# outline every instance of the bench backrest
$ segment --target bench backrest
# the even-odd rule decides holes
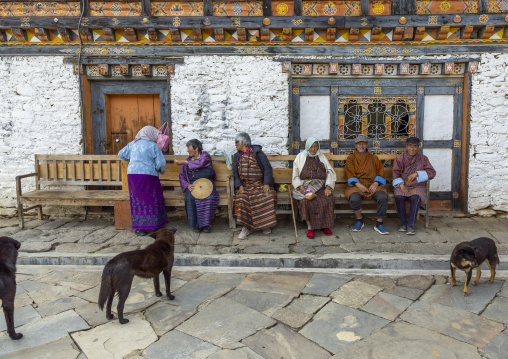
[[[158,176],[164,186],[173,186],[178,187],[180,186],[179,175],[182,166],[171,163],[175,160],[184,160],[189,156],[181,155],[166,155],[165,157],[167,162],[166,164],[165,173]],[[233,172],[227,168],[224,157],[216,156],[212,156],[213,167],[217,178],[215,182],[216,187],[229,187],[229,177]],[[128,190],[127,175],[127,169],[128,163],[122,160],[122,177],[123,181],[122,190]]]
[[[292,183],[292,168],[273,168],[273,174],[275,183]],[[344,167],[335,167],[334,169],[337,177],[335,189],[342,189],[346,188],[348,179],[346,175],[346,171]],[[268,159],[271,161],[283,161],[294,160],[295,155],[267,155]],[[387,189],[391,189],[391,182],[393,177],[392,168],[390,167],[384,167],[384,177],[387,181]],[[333,161],[345,161],[349,155],[336,155],[325,153],[326,156],[333,166]],[[397,154],[385,154],[377,156],[381,161],[394,160]]]
[[[36,185],[38,190],[40,185],[66,185],[121,186],[121,161],[117,155],[35,155],[35,159]]]

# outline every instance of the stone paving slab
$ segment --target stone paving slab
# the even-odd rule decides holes
[[[454,287],[448,284],[438,285],[433,286],[419,299],[422,301],[436,303],[447,306],[472,312],[478,314],[483,311],[492,300],[502,287],[502,282],[496,281],[491,284],[481,281],[477,286],[470,285],[469,290],[469,296],[463,296],[463,283],[459,283]]]
[[[126,317],[130,322],[124,325],[120,324],[117,320],[113,320],[107,323],[94,328],[88,331],[84,331],[70,334],[88,358],[115,359],[120,359],[125,357],[135,351],[144,349],[158,339],[149,322],[136,315]]]
[[[501,333],[484,349],[482,353],[485,359],[506,359],[508,351],[508,331],[506,330]]]
[[[396,286],[395,288],[391,289],[385,289],[384,292],[390,294],[409,299],[414,301],[418,299],[424,292],[423,290],[401,286]]]
[[[24,349],[17,351],[13,354],[0,355],[0,359],[63,359],[76,359],[80,353],[73,345],[73,341],[69,336],[56,341],[46,344],[31,348]]]
[[[402,322],[397,322],[388,325],[379,331],[374,332],[371,336],[350,346],[332,357],[334,359],[350,359],[354,358],[371,359],[399,358],[403,359],[416,358],[449,358],[472,359],[482,359],[477,352],[476,347],[451,338],[420,327]]]
[[[382,288],[369,284],[357,281],[352,281],[347,283],[342,286],[338,290],[334,292],[330,295],[336,303],[357,309],[363,306],[379,292]]]
[[[508,298],[502,297],[496,297],[487,307],[481,316],[485,318],[493,320],[508,325]]]
[[[220,351],[216,352],[208,357],[206,359],[265,359],[247,347],[242,347],[234,350],[228,349],[224,349]]]
[[[280,309],[272,315],[272,318],[277,320],[293,328],[301,328],[305,324],[312,318],[312,314],[304,313],[287,307]]]
[[[434,303],[420,301],[412,304],[400,317],[403,320],[416,325],[435,331],[481,348],[485,348],[505,328],[502,324],[476,316],[468,311],[453,308]]]
[[[412,304],[411,300],[386,293],[380,292],[360,309],[367,312],[389,320],[393,321],[404,311]]]
[[[205,359],[214,353],[220,350],[220,348],[204,341],[176,330],[172,330],[164,335],[156,342],[145,349],[143,353],[143,356],[149,359],[187,359],[191,358],[200,359]]]
[[[42,318],[37,311],[36,311],[32,306],[28,305],[20,308],[15,308],[14,315],[15,321],[15,328],[38,320]],[[0,332],[6,331],[7,327],[4,319],[4,315],[2,315],[0,321]]]
[[[318,295],[323,296],[327,296],[344,284],[350,281],[351,279],[350,277],[346,277],[338,276],[316,273],[312,277],[308,282],[302,292],[302,293]]]
[[[287,308],[304,313],[310,314],[314,313],[324,306],[330,299],[316,296],[308,295],[302,295],[298,298],[295,298]]]
[[[242,283],[236,289],[250,290],[252,291],[267,292],[297,297],[300,294],[312,275],[304,273],[298,274],[278,274],[276,275],[268,273],[256,273],[252,274],[249,274]]]
[[[228,293],[225,297],[232,299],[268,316],[272,316],[275,312],[290,303],[293,298],[294,297],[285,295],[273,293],[266,293],[247,290],[235,289]]]
[[[70,310],[54,316],[41,319],[41,320],[29,323],[18,328],[16,331],[23,334],[23,338],[18,341],[11,341],[6,332],[0,332],[0,355],[12,355],[11,358],[16,355],[16,352],[41,346],[68,337],[68,333],[89,329],[88,324],[78,315],[74,311]]]
[[[277,325],[269,329],[262,330],[244,340],[242,342],[263,358],[273,358],[296,359],[304,358],[321,359],[325,359],[331,357],[328,352],[311,341],[281,324]]]
[[[230,299],[226,298],[219,298],[184,323],[180,325],[177,329],[185,333],[222,347],[227,347],[253,334],[258,330],[272,325],[276,323],[274,320],[264,315]],[[226,312],[222,311],[223,308],[227,308]]]
[[[381,328],[390,322],[389,321],[367,313],[363,312],[332,302],[330,302],[315,315],[312,322],[306,325],[299,333],[318,344],[325,349],[334,354],[338,352],[357,341],[369,335],[376,329]]]

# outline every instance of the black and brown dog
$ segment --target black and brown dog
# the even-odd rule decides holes
[[[14,327],[14,302],[16,291],[16,281],[15,277],[16,269],[16,263],[19,249],[21,245],[19,242],[9,237],[0,237],[0,297],[5,317],[8,335],[14,340],[20,339],[23,335],[20,333],[16,333]]]
[[[102,279],[98,302],[99,306],[102,311],[107,300],[106,315],[108,319],[114,319],[111,309],[112,304],[115,293],[118,293],[119,298],[117,307],[118,317],[121,324],[129,323],[128,319],[123,318],[123,311],[125,302],[129,294],[134,276],[145,278],[154,278],[155,296],[161,296],[159,278],[160,272],[164,275],[167,297],[172,301],[175,297],[171,294],[170,287],[170,281],[174,258],[174,246],[176,229],[173,228],[169,229],[160,229],[156,232],[149,235],[155,239],[154,243],[141,250],[131,251],[119,254],[107,262],[102,274]]]
[[[466,272],[466,279],[463,292],[464,297],[469,295],[469,287],[473,269],[476,268],[476,278],[472,284],[478,284],[481,274],[481,266],[485,261],[490,269],[491,275],[487,283],[494,283],[496,265],[499,264],[499,259],[496,246],[492,239],[484,237],[480,237],[469,242],[463,242],[458,244],[453,251],[450,260],[450,267],[452,276],[451,281],[451,286],[456,286],[456,280],[455,273],[457,268]]]

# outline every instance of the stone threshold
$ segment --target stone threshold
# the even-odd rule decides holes
[[[325,268],[401,270],[449,270],[449,255],[432,255],[385,253],[348,253],[317,255],[305,254],[233,254],[211,255],[189,254],[179,253],[175,259],[175,266],[231,267],[303,268]],[[17,261],[18,265],[105,265],[115,254],[59,253],[20,253]],[[508,270],[508,255],[501,255],[497,270]],[[487,267],[483,265],[483,271],[488,271]]]

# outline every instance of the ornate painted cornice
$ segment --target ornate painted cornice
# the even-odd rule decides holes
[[[334,0],[305,1],[301,0],[223,1],[104,1],[100,2],[84,0],[82,9],[79,2],[58,0],[40,3],[29,1],[0,1],[0,54],[22,53],[21,48],[37,47],[40,51],[50,46],[52,54],[62,52],[95,54],[97,47],[106,54],[154,53],[159,54],[169,51],[160,48],[171,47],[179,48],[168,52],[180,53],[202,47],[219,47],[223,50],[206,50],[207,53],[299,53],[365,54],[403,55],[429,52],[418,47],[437,49],[432,52],[442,53],[460,47],[464,53],[483,45],[485,51],[491,51],[492,45],[502,45],[508,42],[508,8],[505,0],[360,0],[356,1]],[[145,50],[146,46],[155,50]]]

